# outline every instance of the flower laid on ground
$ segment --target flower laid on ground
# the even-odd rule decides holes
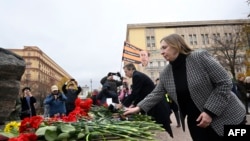
[[[141,115],[141,116],[130,118],[135,121],[119,120],[112,118],[112,112],[109,107],[105,106],[92,106],[92,101],[89,97],[89,99],[77,99],[75,102],[76,108],[68,116],[60,117],[54,117],[46,119],[40,116],[34,116],[30,118],[26,118],[20,122],[13,121],[6,125],[4,132],[0,132],[0,134],[9,137],[9,141],[32,141],[43,140],[54,141],[61,140],[65,141],[74,140],[83,140],[87,141],[96,140],[115,140],[119,139],[134,140],[153,140],[152,136],[155,134],[150,131],[155,130],[164,130],[160,125],[151,120],[146,116]],[[118,113],[119,116],[122,113]]]
[[[9,138],[14,137],[19,135],[19,129],[21,124],[19,123],[21,122],[13,121],[11,122],[10,122],[7,124],[6,125],[4,129],[4,131],[2,135],[3,135]]]
[[[19,133],[28,133],[36,131],[39,127],[43,120],[44,119],[40,116],[34,116],[30,118],[26,118],[22,120],[21,125],[19,129]]]
[[[19,132],[20,122],[14,121],[13,121],[9,123],[5,126],[4,131],[4,132],[9,133],[18,133]]]

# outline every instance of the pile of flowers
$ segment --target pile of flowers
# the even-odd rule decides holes
[[[78,97],[75,101],[75,105],[76,105],[75,109],[67,116],[59,117],[52,117],[48,119],[44,119],[43,117],[39,116],[35,116],[28,118],[23,119],[21,122],[13,121],[8,123],[5,127],[3,131],[0,130],[0,134],[9,138],[9,141],[36,141],[38,140],[38,136],[47,136],[48,140],[54,140],[52,136],[52,138],[50,138],[51,135],[49,131],[46,135],[45,132],[48,129],[53,128],[52,125],[57,125],[58,123],[62,123],[62,127],[63,126],[73,122],[77,122],[78,120],[83,118],[90,119],[88,113],[91,107],[92,103],[92,99],[88,98],[83,100],[79,98]]]
[[[58,117],[54,117],[46,119],[40,116],[34,116],[30,118],[26,118],[20,122],[15,121],[8,123],[5,127],[4,131],[0,131],[0,134],[9,138],[9,141],[36,141],[41,140],[55,141],[82,140],[89,141],[112,140],[124,139],[129,140],[155,140],[152,138],[155,134],[151,130],[164,130],[161,125],[157,124],[153,121],[147,116],[138,115],[132,118],[134,121],[122,120],[118,120],[112,117],[113,113],[107,105],[99,106],[92,106],[92,99],[88,98],[83,100],[78,98],[75,102],[76,107],[68,116]],[[117,114],[121,116],[122,114],[118,112]]]

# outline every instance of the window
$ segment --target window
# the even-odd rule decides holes
[[[193,34],[193,39],[194,45],[197,45],[197,39],[196,34]]]
[[[228,43],[230,43],[230,35],[232,34],[228,33],[224,33],[225,38],[225,42]]]
[[[233,38],[232,40],[233,36],[232,38],[232,33],[229,33],[228,35],[228,39],[230,43],[233,43]]]
[[[202,39],[202,43],[203,45],[208,44],[209,44],[209,39],[208,34],[201,34]]]
[[[235,62],[239,64],[243,63],[243,61],[244,59],[240,57],[239,57],[235,59]]]
[[[220,37],[220,33],[217,33],[217,41],[220,41],[222,39]]]
[[[202,40],[202,44],[205,45],[205,38],[204,34],[201,34]]]
[[[189,34],[189,40],[191,45],[197,45],[197,39],[196,34]]]
[[[153,36],[146,36],[146,39],[147,47],[155,47],[155,37]]]
[[[193,41],[192,34],[190,34],[189,37],[190,44],[193,45]]]
[[[241,42],[241,40],[240,33],[238,31],[236,34],[235,41],[237,42]]]
[[[208,44],[209,44],[209,39],[208,34],[205,34],[205,43]]]
[[[156,67],[161,67],[161,62],[160,61],[156,62],[158,63],[158,66]]]
[[[153,67],[153,62],[149,62],[149,67]]]

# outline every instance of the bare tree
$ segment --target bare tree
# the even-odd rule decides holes
[[[247,40],[245,32],[243,32],[243,30],[242,26],[236,26],[230,30],[226,33],[223,34],[225,35],[220,36],[220,34],[214,34],[212,35],[214,36],[210,37],[213,41],[213,43],[209,49],[223,66],[230,72],[231,72],[233,78],[235,79],[236,77],[236,70],[237,70],[242,72],[243,70],[242,69],[244,65],[245,51],[245,50],[247,46]]]

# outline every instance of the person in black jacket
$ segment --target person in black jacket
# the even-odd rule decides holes
[[[109,84],[108,83],[104,83],[106,84],[103,84],[102,90],[100,92],[97,96],[97,98],[96,96],[97,100],[99,100],[101,105],[105,104],[109,104],[107,102],[107,98],[111,98],[112,99],[112,103],[116,103],[117,104],[119,103],[118,99],[118,95],[112,90],[111,89]]]
[[[66,104],[66,115],[67,115],[72,111],[75,109],[75,101],[77,98],[79,94],[82,90],[82,88],[81,87],[76,84],[78,84],[76,80],[75,79],[71,79],[65,83],[62,87],[62,90],[66,97],[67,97]],[[75,89],[76,88],[78,89]]]
[[[119,72],[115,73],[110,72],[106,75],[108,76],[103,77],[100,82],[102,85],[103,86],[104,84],[108,84],[110,88],[109,89],[109,90],[115,92],[118,96],[118,90],[116,89],[120,86],[122,86],[123,82],[122,83],[123,79],[123,78]],[[116,76],[120,78],[120,80],[118,80],[114,79],[114,76]]]
[[[31,117],[36,115],[36,108],[35,110],[36,98],[31,94],[31,90],[30,87],[24,87],[22,90],[23,94],[20,99],[21,101],[21,109],[20,118],[21,120],[27,117]]]
[[[122,104],[126,107],[132,107],[137,106],[137,104],[145,98],[155,87],[155,85],[153,81],[145,74],[136,70],[134,64],[130,63],[128,64],[127,64],[123,67],[125,74],[128,78],[132,78],[132,91],[131,93]],[[172,128],[171,130],[170,121],[170,108],[166,100],[164,99],[157,104],[148,112],[146,113],[143,111],[141,111],[142,114],[146,114],[152,117],[157,123],[162,124],[164,129],[168,132],[171,137],[173,137]]]

